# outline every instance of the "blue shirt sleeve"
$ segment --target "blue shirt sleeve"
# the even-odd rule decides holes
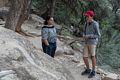
[[[95,32],[95,34],[91,35],[91,38],[100,38],[101,36],[99,26],[98,22],[97,24],[96,22],[94,26]]]

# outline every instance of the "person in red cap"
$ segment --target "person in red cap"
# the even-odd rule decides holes
[[[96,52],[96,47],[98,40],[98,38],[102,35],[100,33],[98,21],[97,23],[93,18],[95,15],[93,11],[90,10],[85,13],[86,21],[86,22],[83,28],[83,37],[85,42],[84,46],[83,55],[83,59],[86,66],[86,70],[81,73],[83,75],[89,74],[87,75],[89,75],[88,78],[90,78],[94,77],[96,73],[95,70],[96,63],[96,59],[95,54],[96,56],[95,50]],[[92,63],[92,69],[90,69],[88,58],[91,57]]]

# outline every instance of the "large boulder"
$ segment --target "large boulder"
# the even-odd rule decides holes
[[[40,22],[38,23],[43,24],[44,23],[44,19],[40,17],[39,16],[34,14],[30,14],[29,19],[34,20],[32,21]]]
[[[77,41],[75,41],[70,44],[70,45],[72,48],[73,49],[77,51],[81,51],[79,52],[83,53],[83,45],[82,45]]]
[[[24,22],[21,27],[23,32],[27,34],[30,34],[36,36],[40,36],[41,34],[41,29],[43,25],[44,21],[44,19],[40,17],[39,16],[34,14],[30,14],[29,19]]]
[[[10,30],[6,29],[2,27],[0,27],[0,60],[0,80],[74,80],[73,76],[71,74],[65,67],[55,60],[49,56],[45,54],[40,50],[36,49],[30,41],[29,41],[24,37]]]
[[[57,46],[58,46],[56,51],[56,55],[66,54],[67,55],[74,55],[74,52],[71,47],[58,39],[57,42]]]
[[[35,35],[36,36],[40,36],[41,34],[41,29],[44,25],[44,21],[46,21],[41,17],[35,14],[30,14],[28,20],[25,21],[22,25],[22,31],[28,34]],[[57,24],[56,22],[55,25],[54,25],[56,29],[58,34],[60,34],[60,33],[62,26]]]

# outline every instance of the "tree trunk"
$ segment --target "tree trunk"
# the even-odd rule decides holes
[[[17,32],[20,32],[21,30],[21,26],[23,22],[27,19],[29,12],[31,1],[32,0],[10,0],[11,4],[8,17],[7,16],[7,20],[5,26],[7,28],[13,30]]]
[[[56,0],[52,0],[50,13],[50,16],[54,16],[55,8]]]
[[[44,7],[44,11],[42,8],[43,12],[40,13],[42,13],[41,16],[41,17],[46,18],[47,16],[51,16],[54,17],[55,9],[56,5],[56,1],[58,0],[46,0],[46,3]]]

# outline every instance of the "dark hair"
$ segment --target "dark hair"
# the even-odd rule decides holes
[[[48,22],[46,21],[50,20],[51,16],[47,16],[45,19],[44,25],[48,25]]]

